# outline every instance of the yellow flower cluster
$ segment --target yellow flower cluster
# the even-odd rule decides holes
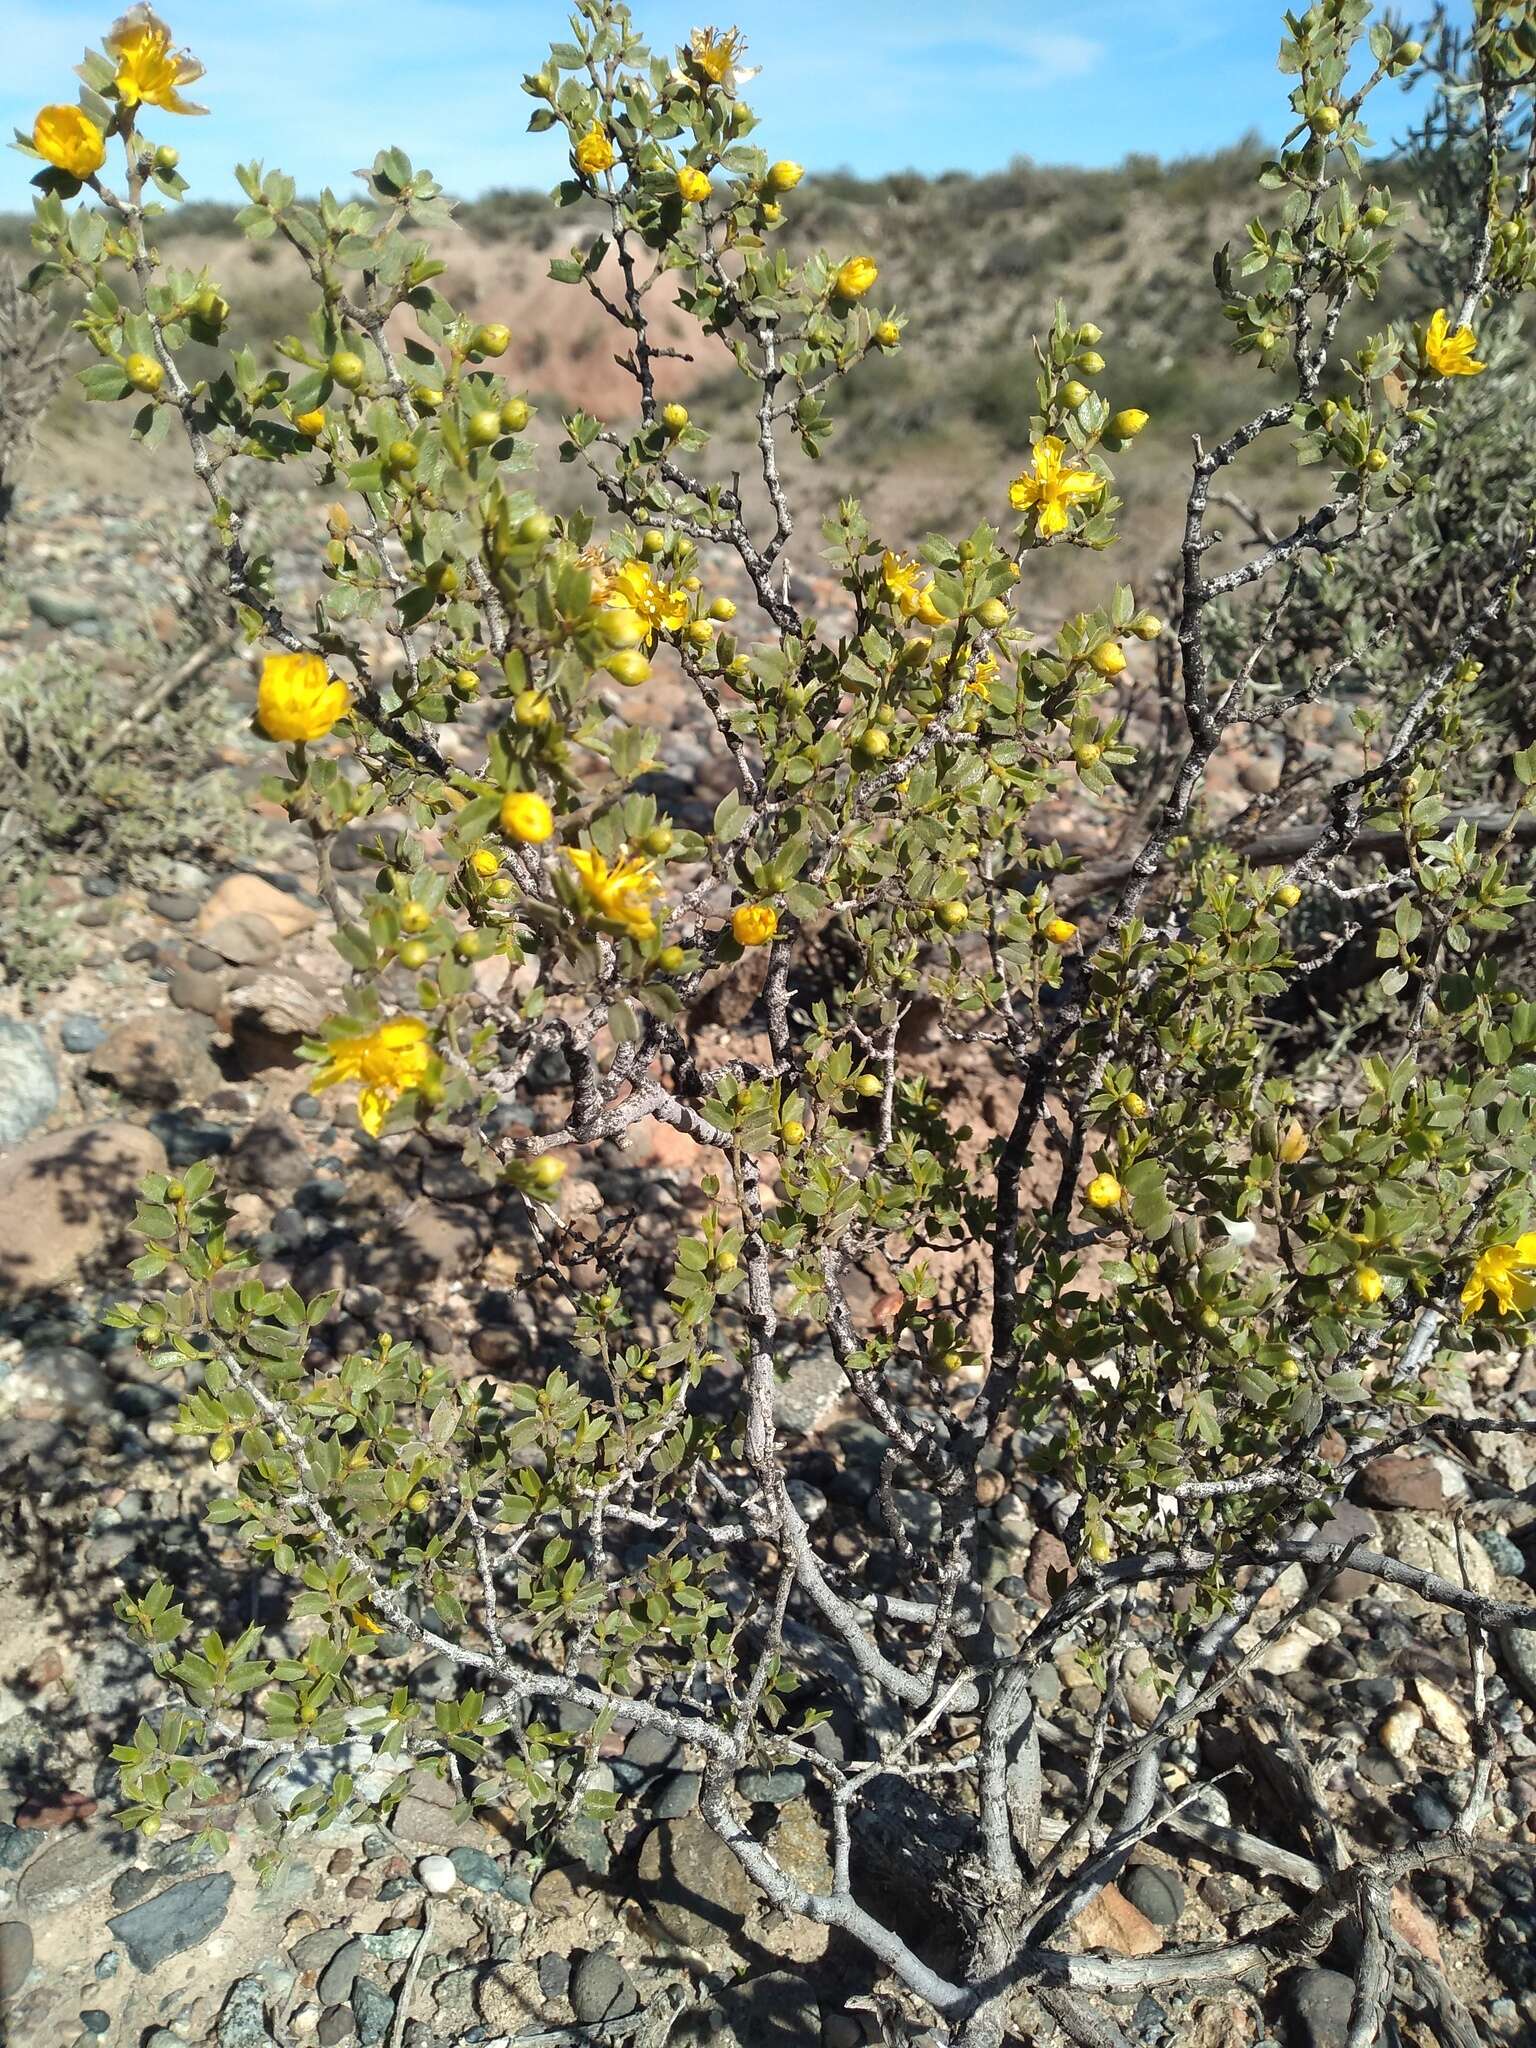
[[[286,743],[313,741],[325,737],[349,708],[349,696],[345,684],[330,675],[322,657],[313,653],[285,653],[266,656],[259,685],[256,718],[263,732],[273,740]]]
[[[660,889],[659,879],[646,861],[622,856],[611,868],[603,856],[591,847],[566,848],[566,856],[579,877],[585,898],[593,914],[624,927],[630,937],[640,941],[652,937],[658,929],[648,900]]]
[[[1481,1254],[1461,1292],[1461,1302],[1468,1316],[1481,1311],[1488,1296],[1492,1295],[1499,1314],[1524,1313],[1536,1307],[1536,1233],[1525,1233],[1512,1243],[1493,1245]]]
[[[1469,376],[1481,373],[1486,367],[1485,363],[1475,359],[1476,339],[1471,328],[1463,325],[1451,330],[1449,313],[1443,307],[1433,314],[1423,336],[1422,351],[1425,364],[1440,377]]]
[[[82,182],[100,169],[105,160],[105,146],[102,131],[78,106],[59,104],[42,107],[36,118],[32,136],[33,146],[49,164]]]
[[[601,126],[595,125],[576,142],[573,154],[576,167],[586,176],[593,177],[612,168],[617,159],[611,140]]]
[[[939,628],[947,622],[936,608],[922,566],[888,550],[884,553],[881,566],[881,577],[887,592],[905,617],[914,618],[931,628]]]
[[[170,29],[146,4],[138,4],[116,22],[106,38],[106,49],[116,60],[115,92],[125,106],[152,105],[168,112],[186,115],[204,114],[207,110],[182,99],[179,88],[203,76],[204,66],[184,51],[173,50]]]
[[[1067,531],[1072,505],[1098,496],[1104,488],[1103,480],[1090,470],[1066,461],[1066,444],[1054,434],[1034,442],[1031,452],[1032,468],[1019,476],[1010,487],[1010,502],[1018,511],[1034,510],[1036,538],[1047,540]]]
[[[653,644],[658,633],[678,631],[689,622],[690,608],[686,593],[660,582],[645,562],[637,558],[621,563],[602,592],[602,601],[609,610],[633,611],[644,623],[647,644]]]
[[[419,1086],[432,1073],[436,1060],[429,1043],[426,1024],[420,1019],[400,1015],[385,1021],[374,1030],[340,1040],[330,1048],[329,1058],[310,1085],[315,1094],[335,1085],[354,1082],[363,1085],[358,1107],[360,1124],[371,1135],[378,1136],[389,1112],[400,1095]]]

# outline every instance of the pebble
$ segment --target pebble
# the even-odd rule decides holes
[[[83,2030],[93,2036],[105,2036],[111,2025],[110,2013],[98,2008],[89,2008],[80,2010],[79,2017]]]
[[[1380,1730],[1380,1743],[1390,1756],[1402,1762],[1410,1755],[1424,1724],[1424,1714],[1420,1707],[1410,1702],[1393,1711],[1383,1723]]]
[[[351,2038],[356,2030],[355,2018],[350,2005],[334,2005],[322,2014],[318,2024],[317,2038],[323,2048],[336,2048],[336,2045]]]
[[[1332,1970],[1310,1968],[1297,1971],[1287,1982],[1286,1990],[1291,2011],[1296,2023],[1297,2048],[1346,2048],[1354,1988],[1352,1978]]]
[[[1185,1903],[1184,1887],[1177,1874],[1161,1865],[1136,1864],[1128,1872],[1120,1887],[1129,1902],[1158,1928],[1172,1927],[1183,1912]]]
[[[639,1995],[619,1960],[605,1949],[584,1954],[571,1973],[568,1995],[576,2020],[588,2025],[617,2020],[635,2011]]]
[[[230,1989],[221,2008],[217,2024],[217,2048],[262,2048],[269,2039],[265,2013],[266,1989],[259,1977],[249,1976],[235,1982]]]
[[[807,1780],[804,1771],[787,1766],[774,1769],[744,1771],[737,1777],[736,1788],[741,1797],[749,1803],[782,1806],[788,1805],[805,1793]]]
[[[80,1013],[73,1013],[63,1018],[59,1027],[60,1042],[64,1049],[73,1054],[84,1054],[95,1050],[107,1036],[107,1029],[96,1018]]]
[[[502,1892],[505,1873],[502,1867],[486,1851],[470,1846],[462,1846],[453,1849],[446,1858],[425,1859],[441,1862],[447,1861],[459,1881],[473,1889],[490,1895]]]
[[[1502,1530],[1490,1526],[1478,1532],[1482,1547],[1497,1571],[1506,1576],[1517,1578],[1526,1578],[1528,1570],[1524,1554],[1516,1543]]]
[[[1499,1639],[1505,1665],[1515,1686],[1532,1704],[1536,1704],[1536,1630],[1508,1626],[1501,1631]]]
[[[701,1774],[693,1771],[675,1771],[661,1782],[651,1803],[651,1809],[659,1820],[677,1819],[694,1811],[698,1806],[702,1781]]]
[[[146,900],[149,909],[161,918],[173,923],[188,923],[197,915],[198,903],[194,897],[182,891],[169,890],[148,892]]]
[[[367,2048],[383,2039],[394,2017],[395,2005],[393,2000],[365,1977],[359,1976],[354,1983],[351,1996],[351,2005],[359,2040]]]
[[[570,1983],[572,1966],[569,1957],[552,1951],[541,1957],[537,1970],[539,1987],[544,1997],[551,2000],[565,1997]]]
[[[459,1873],[448,1856],[433,1854],[422,1858],[416,1866],[417,1874],[423,1888],[430,1894],[442,1896],[451,1892],[459,1881]]]

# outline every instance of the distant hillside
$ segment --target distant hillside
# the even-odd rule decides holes
[[[1103,389],[1114,403],[1144,405],[1154,423],[1123,469],[1129,567],[1144,575],[1166,557],[1192,433],[1215,434],[1268,397],[1272,381],[1230,352],[1209,269],[1214,248],[1238,237],[1261,198],[1254,179],[1264,152],[1253,140],[1216,155],[1167,165],[1137,157],[1110,171],[1057,169],[1021,162],[990,176],[897,174],[871,182],[840,174],[807,179],[794,196],[788,246],[871,251],[882,266],[878,297],[910,318],[903,350],[865,365],[835,399],[841,429],[810,483],[813,511],[858,486],[884,529],[897,539],[1002,513],[1004,485],[1026,440],[1035,398],[1031,334],[1048,322],[1056,299],[1105,328]],[[550,282],[547,267],[585,225],[538,193],[503,191],[461,205],[458,231],[436,239],[448,267],[445,288],[480,317],[505,319],[515,334],[507,371],[542,409],[545,442],[561,409],[574,404],[617,415],[629,404],[630,382],[613,360],[616,337],[583,292]],[[180,265],[209,264],[233,306],[232,332],[259,349],[301,324],[309,286],[287,250],[239,236],[231,208],[195,203],[166,218],[160,232]],[[673,386],[717,437],[715,460],[725,470],[746,458],[732,403],[736,374],[725,353],[706,341],[691,363],[670,365]],[[76,393],[61,400],[47,438],[51,474],[123,476],[124,447]],[[1268,461],[1271,502],[1290,500],[1300,487],[1281,440]],[[0,215],[0,251],[25,261],[27,222]],[[1087,590],[1101,588],[1107,565],[1081,561],[1067,572]],[[1383,307],[1367,311],[1360,325],[1388,317],[1404,288],[1394,279]],[[670,314],[670,340],[684,348],[696,339],[682,315]],[[551,464],[550,495],[557,500],[571,480]]]

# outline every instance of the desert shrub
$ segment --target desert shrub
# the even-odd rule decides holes
[[[5,556],[19,473],[33,447],[43,414],[67,375],[68,353],[44,303],[23,291],[20,276],[11,261],[0,261],[0,561]]]
[[[178,1424],[223,1475],[212,1519],[291,1591],[284,1635],[196,1633],[163,1582],[121,1606],[178,1701],[121,1747],[127,1827],[223,1837],[215,1798],[230,1762],[357,1739],[426,1761],[539,1840],[574,1805],[607,1812],[590,1773],[614,1720],[662,1731],[702,1759],[705,1819],[774,1904],[839,1931],[968,2048],[1061,2023],[1078,2041],[1117,2037],[1097,2003],[1157,1983],[1262,1981],[1341,1933],[1359,1954],[1353,2033],[1375,2039],[1395,1990],[1391,1889],[1490,1825],[1499,1768],[1485,1734],[1488,1632],[1536,1611],[1317,1531],[1368,1456],[1446,1428],[1472,1447],[1504,1417],[1445,1413],[1477,1347],[1525,1321],[1535,1294],[1536,1007],[1501,982],[1491,945],[1527,897],[1515,839],[1451,830],[1442,785],[1510,778],[1528,818],[1536,765],[1481,708],[1482,604],[1432,638],[1346,750],[1318,748],[1313,714],[1344,666],[1260,678],[1310,561],[1352,553],[1411,505],[1459,427],[1446,393],[1481,372],[1494,309],[1528,283],[1527,195],[1517,155],[1536,45],[1529,6],[1478,12],[1481,201],[1447,253],[1455,286],[1335,360],[1344,315],[1377,290],[1403,211],[1362,156],[1367,100],[1420,56],[1351,0],[1286,17],[1293,128],[1259,176],[1268,209],[1217,262],[1216,321],[1272,381],[1261,409],[1206,442],[1192,469],[1171,630],[1124,586],[1037,639],[1016,622],[1048,607],[1053,556],[1114,543],[1116,482],[1146,421],[1110,338],[1061,308],[1035,346],[1028,458],[973,525],[902,558],[847,500],[820,535],[842,602],[806,612],[779,447],[826,448],[835,381],[901,345],[875,257],[856,246],[790,263],[778,241],[800,173],[756,147],[730,34],[652,58],[617,0],[587,0],[526,90],[569,163],[561,204],[604,213],[551,272],[606,308],[636,387],[632,412],[564,420],[562,456],[588,496],[557,520],[526,486],[528,405],[493,370],[510,337],[459,317],[405,224],[442,218],[436,184],[396,149],[375,160],[366,199],[300,204],[282,173],[246,166],[244,230],[298,251],[315,284],[307,326],[193,385],[182,352],[227,320],[217,281],[163,264],[156,221],[185,187],[140,124],[146,51],[179,83],[195,70],[142,11],[84,64],[81,104],[43,118],[36,282],[85,285],[90,394],[131,407],[136,434],[182,437],[212,497],[229,588],[266,661],[258,716],[286,755],[272,787],[318,836],[385,805],[401,819],[365,911],[336,934],[356,983],[312,1051],[316,1088],[354,1087],[369,1139],[445,1146],[524,1204],[548,1289],[547,1372],[473,1382],[388,1333],[332,1359],[322,1336],[333,1301],[268,1284],[231,1238],[211,1166],[146,1184],[139,1299],[117,1317],[187,1389]],[[1444,1825],[1353,1861],[1338,1850],[1305,1759],[1292,1780],[1321,1818],[1315,1897],[1219,1951],[1175,1943],[1151,1960],[1067,1953],[1058,1936],[1162,1825],[1223,1829],[1198,1742],[1269,1637],[1319,1596],[1281,1577],[1351,1564],[1458,1618],[1479,1745]],[[1294,1071],[1277,1054],[1276,1008],[1330,942],[1310,913],[1373,884],[1381,830],[1407,849],[1379,992],[1398,1001],[1387,1048]],[[694,1141],[701,1161],[691,1219],[652,1256],[623,1216],[580,1231],[559,1207],[564,1164],[659,1124]],[[859,1558],[797,1477],[775,1396],[811,1343],[880,1439],[879,1480],[851,1504]],[[757,449],[756,489],[698,478],[713,423],[662,397],[649,294],[665,273],[736,373]],[[1026,1634],[1002,1640],[980,1610],[991,1551],[980,1509],[1006,1463],[1055,1499],[1062,1556]],[[223,495],[246,458],[292,464],[329,505],[318,601],[277,581]],[[748,1823],[735,1778],[758,1759],[793,1762],[816,1783],[831,1872],[819,1889],[790,1873]],[[1261,727],[1280,738],[1305,800],[1283,855],[1206,795],[1211,765]],[[1309,509],[1224,568],[1211,522],[1255,450],[1288,446],[1316,482]],[[1084,1738],[1040,1714],[1031,1681],[1070,1642],[1104,1701]],[[708,774],[646,710],[663,675],[680,683],[718,736]],[[321,1825],[361,1803],[345,1772],[293,1810]],[[1519,517],[1491,584],[1526,578],[1536,541]],[[409,1681],[434,1656],[460,1674],[454,1695],[428,1702]],[[1107,846],[1092,862],[1057,842],[1064,810]],[[494,957],[517,970],[490,995],[475,970]]]

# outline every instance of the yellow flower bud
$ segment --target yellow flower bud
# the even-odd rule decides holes
[[[1089,1204],[1096,1209],[1107,1210],[1118,1206],[1123,1199],[1124,1191],[1121,1184],[1112,1173],[1102,1172],[1093,1177],[1086,1190],[1086,1197]]]
[[[795,188],[804,176],[803,166],[791,160],[780,160],[770,165],[766,175],[766,182],[769,189],[777,193],[785,193]]]
[[[128,355],[123,365],[124,374],[133,388],[144,394],[153,396],[161,389],[165,375],[163,367],[154,357],[140,353]]]
[[[645,618],[633,606],[609,606],[598,613],[597,628],[601,636],[610,646],[621,649],[639,647],[649,636],[650,628]]]
[[[1354,1274],[1354,1290],[1359,1300],[1366,1305],[1372,1305],[1380,1301],[1384,1292],[1385,1283],[1382,1274],[1371,1265],[1361,1265]]]
[[[772,904],[741,904],[732,912],[731,921],[732,934],[738,944],[747,947],[765,944],[774,937],[778,929],[778,913]]]
[[[1123,672],[1128,664],[1123,649],[1118,642],[1111,640],[1103,643],[1091,651],[1087,658],[1091,667],[1103,677],[1113,677]]]
[[[587,177],[594,177],[612,167],[616,161],[616,153],[610,140],[600,125],[595,125],[577,141],[573,151],[573,158],[578,170]]]
[[[1043,934],[1050,943],[1057,946],[1066,946],[1075,938],[1078,928],[1075,923],[1061,916],[1054,916],[1046,922],[1043,928]]]
[[[511,335],[509,328],[502,322],[478,325],[470,336],[468,346],[470,353],[477,356],[497,357],[505,353],[510,345]]]
[[[316,409],[295,416],[293,423],[296,430],[306,438],[312,441],[318,439],[325,429],[326,423],[326,415],[322,409]]]
[[[856,300],[865,296],[873,286],[878,276],[878,265],[868,255],[858,255],[845,260],[835,272],[832,282],[833,291],[837,297],[847,300]]]
[[[475,873],[485,879],[491,878],[498,872],[500,864],[499,858],[495,852],[488,848],[481,847],[474,849],[470,856],[470,864]]]
[[[1143,1118],[1150,1112],[1145,1098],[1136,1091],[1128,1091],[1122,1099],[1122,1107],[1127,1116],[1137,1119]]]
[[[1107,432],[1113,438],[1120,440],[1130,440],[1139,435],[1149,422],[1150,415],[1143,409],[1135,407],[1127,407],[1116,412],[1109,421]]]
[[[531,414],[531,409],[526,399],[520,397],[509,400],[501,409],[500,421],[504,430],[510,433],[521,432],[528,424]]]
[[[1061,387],[1059,395],[1063,405],[1074,410],[1083,404],[1091,395],[1089,387],[1077,379],[1068,379]]]
[[[689,415],[686,407],[678,402],[670,402],[663,407],[661,413],[661,422],[668,434],[674,436],[681,434],[689,423]]]
[[[978,607],[976,615],[979,623],[989,630],[998,630],[1007,624],[1011,615],[1009,608],[1003,600],[995,597],[986,600]]]
[[[286,652],[266,656],[258,689],[256,721],[268,738],[283,743],[313,741],[325,737],[349,707],[350,699],[345,684],[330,675],[323,659],[319,654]]]
[[[1308,1133],[1300,1122],[1293,1119],[1287,1126],[1280,1139],[1278,1155],[1281,1161],[1287,1164],[1298,1164],[1307,1154],[1309,1147]]]
[[[100,169],[105,160],[105,144],[102,131],[78,106],[57,104],[43,107],[36,117],[32,135],[33,146],[48,163],[82,182]]]
[[[1133,617],[1129,629],[1133,636],[1144,641],[1156,640],[1165,629],[1165,622],[1156,614],[1145,610]]]
[[[354,350],[341,349],[334,352],[328,362],[329,373],[334,382],[346,389],[353,390],[360,388],[366,376],[366,364],[363,357]]]
[[[1079,368],[1088,376],[1095,376],[1101,373],[1105,366],[1104,357],[1092,348],[1080,351],[1074,360]]]
[[[554,831],[554,818],[550,805],[541,795],[531,791],[515,791],[507,794],[500,808],[500,826],[507,836],[527,845],[548,842]]]
[[[685,203],[700,203],[710,198],[711,182],[706,172],[692,165],[684,165],[676,172],[676,189]]]
[[[1291,883],[1284,883],[1275,890],[1275,901],[1281,908],[1289,910],[1297,906],[1300,902],[1302,893],[1298,885]]]
[[[730,598],[722,596],[714,599],[709,606],[709,616],[717,621],[724,622],[730,621],[736,616],[737,608],[735,604]]]
[[[647,658],[636,648],[618,650],[608,657],[603,665],[614,680],[626,687],[640,687],[650,678],[651,665]]]
[[[783,218],[783,208],[777,201],[766,201],[762,207],[762,215],[764,222],[776,226]]]
[[[513,703],[513,720],[518,726],[526,729],[539,727],[549,723],[552,714],[548,697],[541,692],[529,688],[520,692]]]
[[[883,320],[876,325],[873,331],[872,338],[876,345],[883,349],[892,349],[900,345],[901,331],[897,323],[891,320]]]

